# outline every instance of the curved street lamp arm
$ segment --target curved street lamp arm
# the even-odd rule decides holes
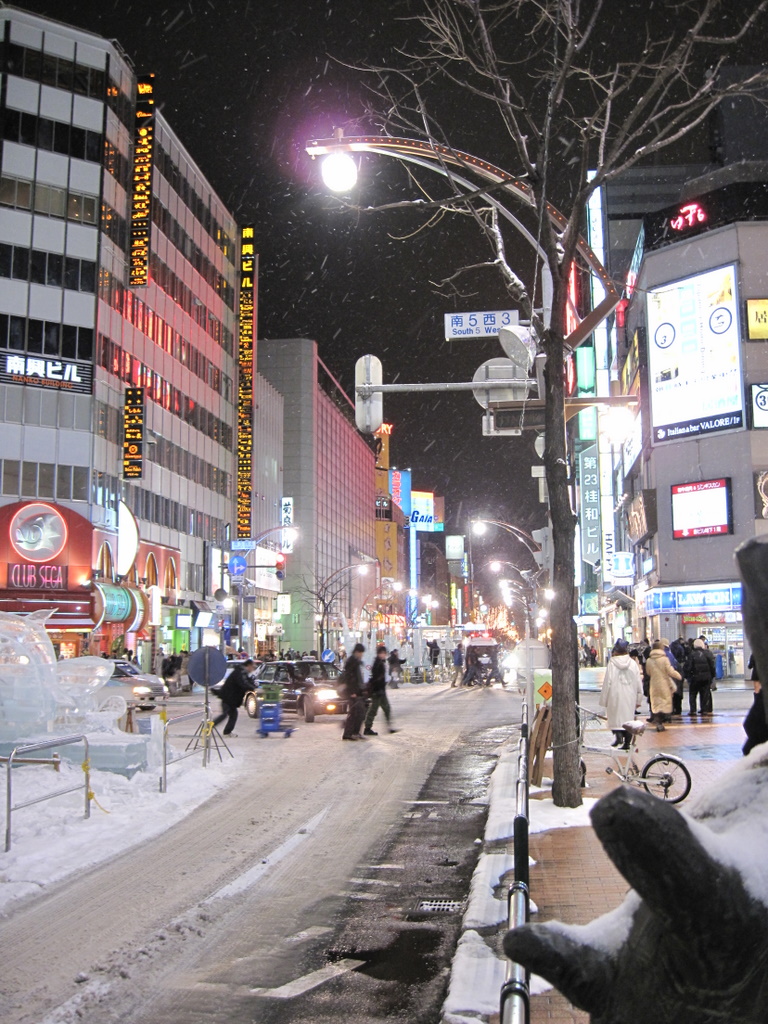
[[[447,169],[446,165],[456,166],[472,172],[482,179],[503,186],[504,190],[532,209],[536,208],[535,197],[530,187],[499,167],[465,152],[441,145],[432,141],[384,136],[352,136],[337,138],[310,140],[305,147],[307,153],[313,157],[334,152],[369,152],[417,163],[467,187],[467,183]],[[565,340],[567,347],[575,348],[591,334],[615,308],[621,298],[604,267],[584,238],[580,235],[575,248],[589,268],[600,281],[605,291],[605,297],[594,309],[590,311]],[[556,207],[547,202],[546,207],[548,218],[560,233],[566,229],[568,221]],[[505,208],[485,192],[480,194],[500,212]],[[516,226],[521,227],[512,214],[508,211],[503,215]],[[530,242],[530,233],[523,229],[523,236]],[[540,253],[539,245],[535,244],[536,251]]]

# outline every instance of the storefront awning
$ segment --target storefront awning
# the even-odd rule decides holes
[[[68,597],[61,595],[55,597],[38,599],[20,598],[14,595],[14,598],[0,598],[0,611],[24,614],[40,610],[52,613],[46,624],[47,630],[70,630],[82,632],[91,632],[94,628],[94,621],[91,615],[91,603],[89,595]]]
[[[629,609],[635,605],[635,599],[623,591],[617,588],[614,588],[605,592],[605,596],[607,600],[613,602],[622,608]]]

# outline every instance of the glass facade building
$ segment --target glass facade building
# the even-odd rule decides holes
[[[354,629],[364,604],[378,582],[375,570],[362,577],[346,566],[376,561],[375,522],[375,455],[354,425],[354,406],[319,358],[315,341],[307,339],[259,340],[257,369],[284,397],[284,446],[283,465],[285,494],[293,498],[295,523],[299,530],[294,552],[290,556],[284,589],[291,594],[291,613],[282,617],[281,646],[308,651],[318,643],[315,618],[317,603],[311,592],[323,589],[323,582],[338,571],[339,594],[333,605],[328,642],[338,640],[343,630],[343,620]]]
[[[33,587],[11,587],[13,551],[0,569],[0,609],[23,611],[58,603],[60,610],[50,622],[64,653],[109,649],[121,638],[142,648],[147,668],[158,644],[195,646],[204,639],[199,631],[176,632],[175,609],[212,595],[232,528],[236,438],[237,226],[162,115],[153,111],[154,81],[138,78],[116,42],[11,8],[0,9],[1,121],[0,232],[0,509],[8,513],[41,502],[91,528],[91,550],[84,572],[70,570],[56,601]],[[138,116],[148,108],[153,148],[144,149],[147,133]],[[144,217],[144,249],[137,249],[137,209]],[[126,546],[135,532],[133,559]]]

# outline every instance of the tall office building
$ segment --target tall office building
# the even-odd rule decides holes
[[[299,530],[294,552],[290,555],[285,588],[291,607],[281,617],[281,645],[309,651],[319,642],[315,615],[318,609],[317,591],[325,593],[324,582],[334,577],[333,593],[337,593],[325,641],[334,642],[342,636],[344,621],[352,631],[359,627],[363,608],[378,595],[377,571],[358,576],[355,565],[371,562],[379,570],[376,558],[375,456],[355,427],[353,404],[319,358],[316,342],[308,339],[259,340],[257,369],[284,397],[284,490],[293,507],[294,524]]]
[[[218,624],[212,604],[234,523],[237,426],[237,359],[238,232],[233,218],[156,107],[154,76],[138,75],[116,42],[12,8],[0,8],[2,156],[0,199],[0,611],[55,610],[48,624],[61,655],[108,651],[122,643],[140,650],[147,668],[158,644],[193,647],[206,640],[205,627]],[[275,504],[280,485],[275,468],[268,493]]]

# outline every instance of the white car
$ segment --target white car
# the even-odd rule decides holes
[[[168,695],[168,689],[164,682],[157,675],[142,672],[134,663],[120,659],[112,661],[114,668],[112,676],[97,694],[97,701],[102,702],[113,694],[120,694],[127,702],[136,704],[143,709],[150,709],[155,707],[158,701],[164,700]]]

